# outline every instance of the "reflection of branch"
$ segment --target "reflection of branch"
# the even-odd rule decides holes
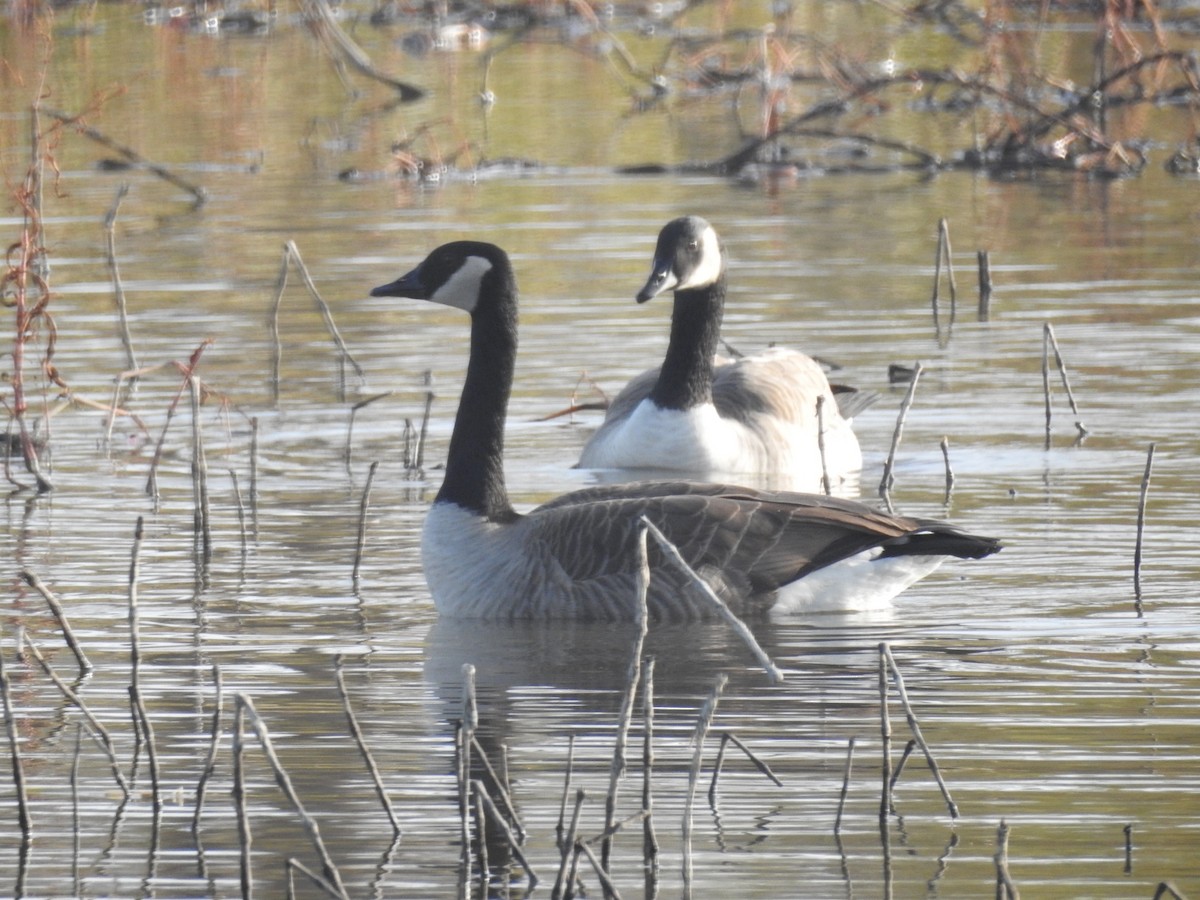
[[[394,79],[378,70],[371,62],[367,55],[342,29],[326,0],[312,0],[311,5],[319,18],[322,28],[318,30],[319,35],[327,39],[335,46],[350,65],[362,74],[397,90],[402,102],[414,101],[423,97],[426,93],[424,89]]]

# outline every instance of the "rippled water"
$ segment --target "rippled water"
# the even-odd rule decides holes
[[[539,46],[496,62],[499,102],[489,121],[474,104],[478,59],[465,55],[409,61],[373,32],[358,35],[381,59],[439,90],[417,107],[378,112],[378,97],[347,98],[317,45],[296,27],[267,38],[214,39],[148,27],[125,7],[102,9],[103,34],[57,40],[52,102],[74,109],[86,93],[120,79],[129,89],[91,121],[186,171],[212,194],[199,210],[146,173],[100,174],[92,166],[105,151],[73,136],[60,147],[61,191],[46,200],[59,370],[80,398],[106,404],[123,361],[104,256],[102,220],[121,178],[133,185],[118,217],[117,244],[136,348],[144,366],[183,360],[210,337],[199,369],[210,392],[203,413],[215,553],[206,567],[193,556],[190,416],[186,396],[165,440],[157,506],[143,489],[180,375],[169,366],[144,377],[127,403],[145,427],[120,418],[106,442],[106,415],[80,403],[53,416],[50,495],[9,494],[2,539],[11,577],[2,640],[35,837],[23,856],[16,827],[0,828],[0,891],[35,896],[236,896],[241,892],[229,735],[234,692],[249,694],[352,896],[448,896],[462,891],[452,720],[462,715],[461,665],[477,667],[481,743],[506,767],[528,835],[525,852],[548,896],[569,739],[574,738],[574,783],[588,791],[581,832],[598,834],[632,634],[620,626],[461,623],[436,619],[416,553],[421,519],[436,488],[466,357],[466,324],[456,312],[366,295],[452,236],[490,238],[511,251],[523,291],[522,342],[509,431],[509,490],[524,507],[593,479],[571,467],[598,413],[539,422],[597,383],[610,393],[664,352],[668,305],[634,306],[658,227],[684,210],[716,222],[732,254],[726,338],[741,349],[788,343],[840,364],[839,379],[883,394],[856,423],[867,461],[861,493],[873,498],[904,390],[886,383],[889,363],[925,365],[897,458],[896,506],[1005,538],[1006,550],[986,562],[949,564],[878,616],[821,616],[755,627],[788,679],[773,686],[724,626],[657,628],[645,647],[655,658],[655,822],[662,847],[657,885],[647,885],[638,835],[617,838],[612,869],[623,896],[683,891],[681,826],[696,718],[719,673],[730,677],[715,714],[694,818],[692,887],[697,897],[992,896],[997,828],[1008,823],[1010,873],[1028,897],[1149,897],[1160,880],[1199,893],[1200,608],[1192,524],[1200,513],[1195,466],[1200,324],[1195,284],[1196,184],[1151,168],[1139,179],[1105,184],[1058,176],[1014,184],[965,175],[819,177],[769,190],[708,178],[616,178],[605,163],[687,158],[705,144],[694,114],[624,120],[628,100],[604,90],[605,66],[563,48]],[[40,598],[17,575],[31,570],[59,595],[96,672],[76,686],[130,770],[128,572],[137,517],[146,517],[138,586],[142,685],[167,803],[155,828],[144,752],[130,801],[122,803],[105,758],[87,735],[75,753],[80,717],[34,663],[14,656],[21,627],[68,680],[75,666]],[[344,166],[382,172],[393,140],[447,109],[496,156],[528,156],[561,166],[528,177],[420,187],[390,179],[337,180]],[[877,644],[891,643],[919,721],[961,815],[953,820],[919,752],[906,764],[885,829],[879,829],[881,739]],[[260,896],[282,895],[286,857],[320,868],[308,837],[252,739],[246,757],[255,885]],[[268,314],[286,240],[294,240],[366,377],[342,379],[320,317],[293,270],[281,309],[281,385],[274,401]],[[936,220],[950,219],[961,295],[953,330],[934,331],[929,305]],[[352,702],[404,830],[397,844],[348,731],[333,675],[339,653]],[[1076,418],[1055,381],[1051,448],[1044,448],[1042,327],[1053,323],[1081,410]],[[214,665],[224,681],[224,734],[196,845],[189,829],[215,701]],[[734,732],[781,777],[776,788],[730,749],[714,805],[704,797],[720,733]],[[404,418],[421,421],[428,370],[435,391],[425,472],[406,471],[400,447]],[[1141,612],[1135,608],[1132,565],[1139,489],[1149,443],[1157,444],[1147,517]],[[22,171],[26,95],[11,81],[2,144],[6,173]],[[996,290],[990,322],[975,320],[974,250],[991,250]],[[642,726],[637,712],[619,813],[640,808]],[[375,460],[360,581],[351,578],[362,495]],[[849,739],[857,741],[840,837],[833,834]],[[909,736],[902,709],[892,694],[893,762]],[[494,885],[508,872],[502,842],[491,836]],[[8,32],[3,55],[20,65],[32,52]],[[247,506],[256,481],[243,544],[231,471]],[[0,780],[4,817],[15,822],[15,795],[9,777]],[[945,435],[956,482],[947,498],[940,440]],[[391,391],[353,416],[353,403]],[[555,89],[530,78],[553,70]]]

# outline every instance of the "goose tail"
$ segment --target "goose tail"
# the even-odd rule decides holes
[[[923,523],[919,529],[888,541],[882,547],[882,557],[913,556],[939,556],[966,559],[982,559],[1001,550],[1003,545],[999,539],[972,534],[949,524],[938,522]]]

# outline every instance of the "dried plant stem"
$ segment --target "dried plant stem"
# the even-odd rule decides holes
[[[693,746],[693,754],[690,769],[682,822],[682,872],[684,881],[685,893],[689,895],[692,876],[692,849],[691,845],[692,825],[692,815],[695,793],[703,761],[704,742],[716,712],[721,693],[729,679],[722,673],[717,678],[711,693],[701,710],[692,740]]]
[[[1009,825],[1002,819],[998,829],[997,840],[997,851],[994,858],[997,872],[996,897],[1000,900],[1019,900],[1019,892],[1008,871],[1008,847]]]
[[[1148,447],[1147,456],[1140,488],[1136,530],[1136,540],[1133,566],[1135,597],[1138,616],[1142,615],[1141,602],[1142,591],[1141,586],[1141,568],[1143,556],[1143,543],[1145,520],[1148,492],[1151,480],[1156,444],[1152,441]]]
[[[159,783],[159,769],[153,728],[146,710],[139,686],[135,683],[128,686],[128,691],[132,708],[134,712],[138,726],[147,748],[147,756],[150,773],[152,802],[155,811],[161,811],[162,805]]]
[[[766,763],[760,759],[732,732],[723,732],[709,792],[710,801],[715,797],[718,780],[720,773],[726,744],[731,743],[740,750],[748,758],[758,771],[773,782],[777,787],[783,787],[782,783]]]
[[[647,552],[647,530],[645,526],[639,528],[636,544],[637,552],[637,593],[635,613],[635,623],[637,630],[627,669],[626,688],[619,712],[605,804],[605,830],[611,829],[615,821],[619,782],[627,767],[627,740],[638,686],[641,674],[642,650],[648,627],[647,598],[650,580],[650,573]],[[611,852],[611,839],[605,839],[601,846],[601,857],[603,868],[608,869]]]
[[[432,405],[435,399],[435,395],[432,389],[433,378],[432,371],[427,369],[423,374],[423,382],[426,388],[424,409],[416,449],[413,460],[413,467],[418,470],[423,468],[425,447],[427,442],[428,428]]]
[[[508,822],[515,831],[519,840],[523,842],[526,836],[525,830],[509,793],[507,787],[490,762],[476,735],[472,733],[470,740],[472,749],[498,796],[503,803]]]
[[[923,372],[923,365],[918,361],[915,365],[907,391],[901,405],[897,419],[889,452],[885,462],[883,473],[879,488],[879,494],[889,512],[895,512],[891,500],[891,492],[895,484],[894,469],[896,454],[900,443],[907,414],[912,404],[920,377]]]
[[[621,896],[602,865],[586,842],[576,841],[577,851],[586,857],[592,866],[599,881],[605,897],[611,900],[620,900]]]
[[[943,457],[945,476],[945,490],[944,503],[949,503],[955,481],[955,477],[950,462],[948,437],[942,436],[940,443],[940,447]]]
[[[249,488],[251,521],[253,539],[257,542],[258,538],[258,455],[259,433],[259,420],[257,416],[253,416],[250,420],[251,431],[250,448],[250,484]]]
[[[347,433],[344,454],[346,461],[350,461],[352,454],[352,441],[355,419],[358,411],[380,400],[393,396],[396,392],[392,389],[357,402],[351,406],[348,418]]]
[[[923,736],[908,698],[903,677],[897,665],[889,645],[885,642],[879,645],[881,653],[887,660],[898,695],[904,708],[908,724],[913,737],[922,751],[947,805],[951,818],[958,818],[958,810],[941,775],[940,770]]]
[[[990,317],[990,305],[993,289],[993,285],[990,264],[990,253],[986,250],[977,250],[979,295],[978,310],[978,320],[982,322],[988,321]]]
[[[378,461],[373,461],[370,465],[360,503],[359,518],[352,576],[353,584],[358,585],[360,569],[366,538],[367,517],[370,501],[372,483],[379,465]]]
[[[818,448],[821,465],[821,478],[822,492],[827,495],[831,495],[831,485],[828,471],[825,440],[824,410],[825,398],[823,394],[816,399],[817,436]]]
[[[572,779],[574,758],[574,734],[569,734],[566,767],[564,775],[563,791],[561,796],[558,820],[556,826],[556,838],[560,851],[565,845],[564,831],[567,802]]]
[[[196,186],[165,168],[150,161],[132,149],[117,142],[107,135],[83,123],[82,116],[71,116],[63,112],[50,109],[45,109],[48,115],[76,129],[79,133],[119,154],[129,162],[146,168],[161,178],[192,195],[197,206],[207,201],[207,193],[202,187]]]
[[[4,726],[10,749],[10,760],[14,787],[17,803],[17,819],[22,835],[27,837],[31,834],[32,826],[25,784],[24,770],[20,748],[20,739],[12,706],[8,675],[5,669],[4,654],[0,651],[0,702],[3,706]]]
[[[232,792],[239,835],[241,892],[243,900],[251,900],[253,895],[251,846],[252,838],[249,823],[245,782],[245,726],[246,712],[244,704],[237,702],[235,709],[234,723],[232,739]]]
[[[353,711],[344,678],[342,654],[335,656],[335,677],[338,693],[341,698],[349,729],[370,774],[377,794],[393,829],[394,836],[399,837],[402,832],[378,768],[363,736],[361,728]]]
[[[1187,900],[1170,881],[1159,882],[1152,900],[1159,900],[1163,897],[1168,896],[1176,900]]]
[[[336,898],[342,897],[335,886],[310,869],[297,859],[293,857],[285,861],[289,877],[289,898],[294,897],[294,886],[292,882],[292,872],[297,871],[307,878],[311,883],[328,896]]]
[[[578,825],[582,806],[586,797],[586,792],[581,788],[576,791],[575,801],[570,822],[561,844],[561,855],[560,867],[551,894],[551,900],[558,900],[568,893],[572,893],[571,888],[574,879],[572,874],[568,879],[568,870],[573,868],[571,864],[574,853],[578,830]]]
[[[853,759],[856,739],[852,736],[848,742],[846,759],[844,768],[843,781],[834,826],[834,836],[839,835],[852,772]]]
[[[910,739],[906,744],[900,759],[897,763],[889,781],[889,794],[894,794],[894,790],[910,756],[917,745],[916,739]]]
[[[222,677],[219,665],[213,664],[212,671],[215,692],[214,707],[210,731],[209,749],[196,789],[196,803],[191,825],[192,833],[198,833],[208,783],[215,771],[220,742],[224,695]]]
[[[178,389],[171,403],[168,408],[164,424],[155,448],[151,463],[146,486],[146,492],[151,496],[157,498],[157,488],[156,475],[157,467],[161,459],[166,437],[185,389],[189,389],[191,380],[204,352],[212,343],[211,339],[206,339],[194,350],[186,364],[176,364],[183,376]]]
[[[888,672],[886,658],[883,652],[884,645],[880,643],[878,661],[878,684],[880,711],[880,723],[882,752],[881,757],[881,770],[882,782],[879,818],[882,827],[893,807],[891,795],[891,749],[892,731],[888,703]]]
[[[952,255],[947,218],[941,218],[938,223],[937,236],[937,245],[935,253],[935,272],[931,303],[935,327],[939,327],[939,302],[941,271],[943,260],[946,265],[949,283],[951,306],[950,324],[953,325],[956,317],[956,284],[952,260]]]
[[[139,628],[138,586],[140,577],[140,556],[144,533],[144,519],[139,515],[136,521],[128,580],[128,617],[130,636],[131,685],[136,688],[138,684],[141,660]]]
[[[643,516],[640,520],[668,559],[682,572],[688,575],[717,612],[743,641],[766,672],[772,683],[781,683],[785,680],[783,672],[774,664],[759,644],[746,624],[742,622],[688,564],[676,548],[653,523]]]
[[[478,850],[480,884],[483,888],[485,896],[490,879],[490,873],[487,849],[486,815],[483,803],[483,795],[481,782],[475,781],[476,788],[473,794],[475,823],[476,821],[476,843]]]
[[[381,72],[373,65],[365,52],[344,32],[327,0],[308,0],[312,8],[316,11],[320,26],[317,33],[325,43],[335,61],[339,56],[361,74],[395,89],[401,102],[411,102],[425,96],[425,90],[411,84],[397,80]]]
[[[520,842],[512,832],[504,818],[499,812],[479,780],[473,779],[471,783],[477,796],[481,798],[486,811],[509,845],[514,856],[525,871],[529,880],[529,888],[531,892],[539,880],[536,872],[525,857],[520,846]]]
[[[24,645],[44,672],[69,702],[78,708],[109,760],[115,780],[125,796],[129,796],[128,784],[119,766],[111,736],[78,695],[61,679],[33,641],[26,636],[23,640]]]
[[[75,636],[67,618],[63,607],[60,601],[40,579],[37,575],[30,570],[26,569],[21,572],[22,579],[31,587],[40,594],[58,623],[66,643],[76,659],[81,675],[85,675],[93,671],[93,667]]]
[[[659,847],[653,823],[652,777],[654,761],[653,743],[654,721],[654,657],[647,657],[643,664],[642,682],[643,686],[643,767],[642,807],[646,814],[643,824],[643,849],[644,865],[651,870],[656,869]]]
[[[241,552],[243,561],[248,551],[248,539],[246,521],[245,507],[236,470],[229,469],[238,523]]]
[[[200,542],[203,560],[207,563],[212,557],[212,547],[211,522],[207,478],[207,466],[203,440],[203,431],[200,411],[201,403],[201,393],[199,381],[194,375],[189,378],[192,418],[192,436],[193,452],[191,468],[194,493],[194,515],[195,533]]]
[[[140,368],[134,348],[129,326],[126,300],[115,249],[115,223],[121,203],[128,194],[130,184],[122,183],[118,189],[112,205],[106,215],[104,221],[107,261],[113,282],[114,297],[117,308],[119,332],[122,344],[126,354],[126,370],[136,370]]]
[[[309,815],[291,783],[291,779],[277,757],[266,725],[257,712],[250,697],[242,692],[237,695],[238,708],[244,708],[247,720],[256,733],[263,751],[274,772],[276,782],[292,805],[309,836],[321,860],[324,877],[334,885],[342,897],[347,897],[339,872],[328,852],[321,837],[318,823]]]
[[[1045,448],[1049,449],[1051,442],[1051,394],[1049,374],[1049,351],[1052,349],[1066,395],[1073,415],[1079,417],[1079,412],[1070,383],[1066,366],[1051,324],[1046,322],[1043,328],[1043,348],[1042,369],[1045,404],[1045,419],[1046,423]],[[1089,433],[1078,417],[1074,423],[1077,430],[1077,440],[1081,440]]]

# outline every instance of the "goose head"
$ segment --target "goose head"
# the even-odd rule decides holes
[[[456,241],[439,246],[414,269],[392,282],[372,289],[370,295],[377,297],[400,297],[426,300],[461,309],[473,315],[490,294],[487,288],[488,276],[510,271],[505,252],[493,244],[473,241]]]
[[[643,303],[668,290],[681,291],[707,288],[715,284],[723,275],[725,267],[725,252],[715,230],[709,222],[699,216],[685,216],[670,221],[661,230],[658,238],[649,279],[636,297],[637,303]]]

